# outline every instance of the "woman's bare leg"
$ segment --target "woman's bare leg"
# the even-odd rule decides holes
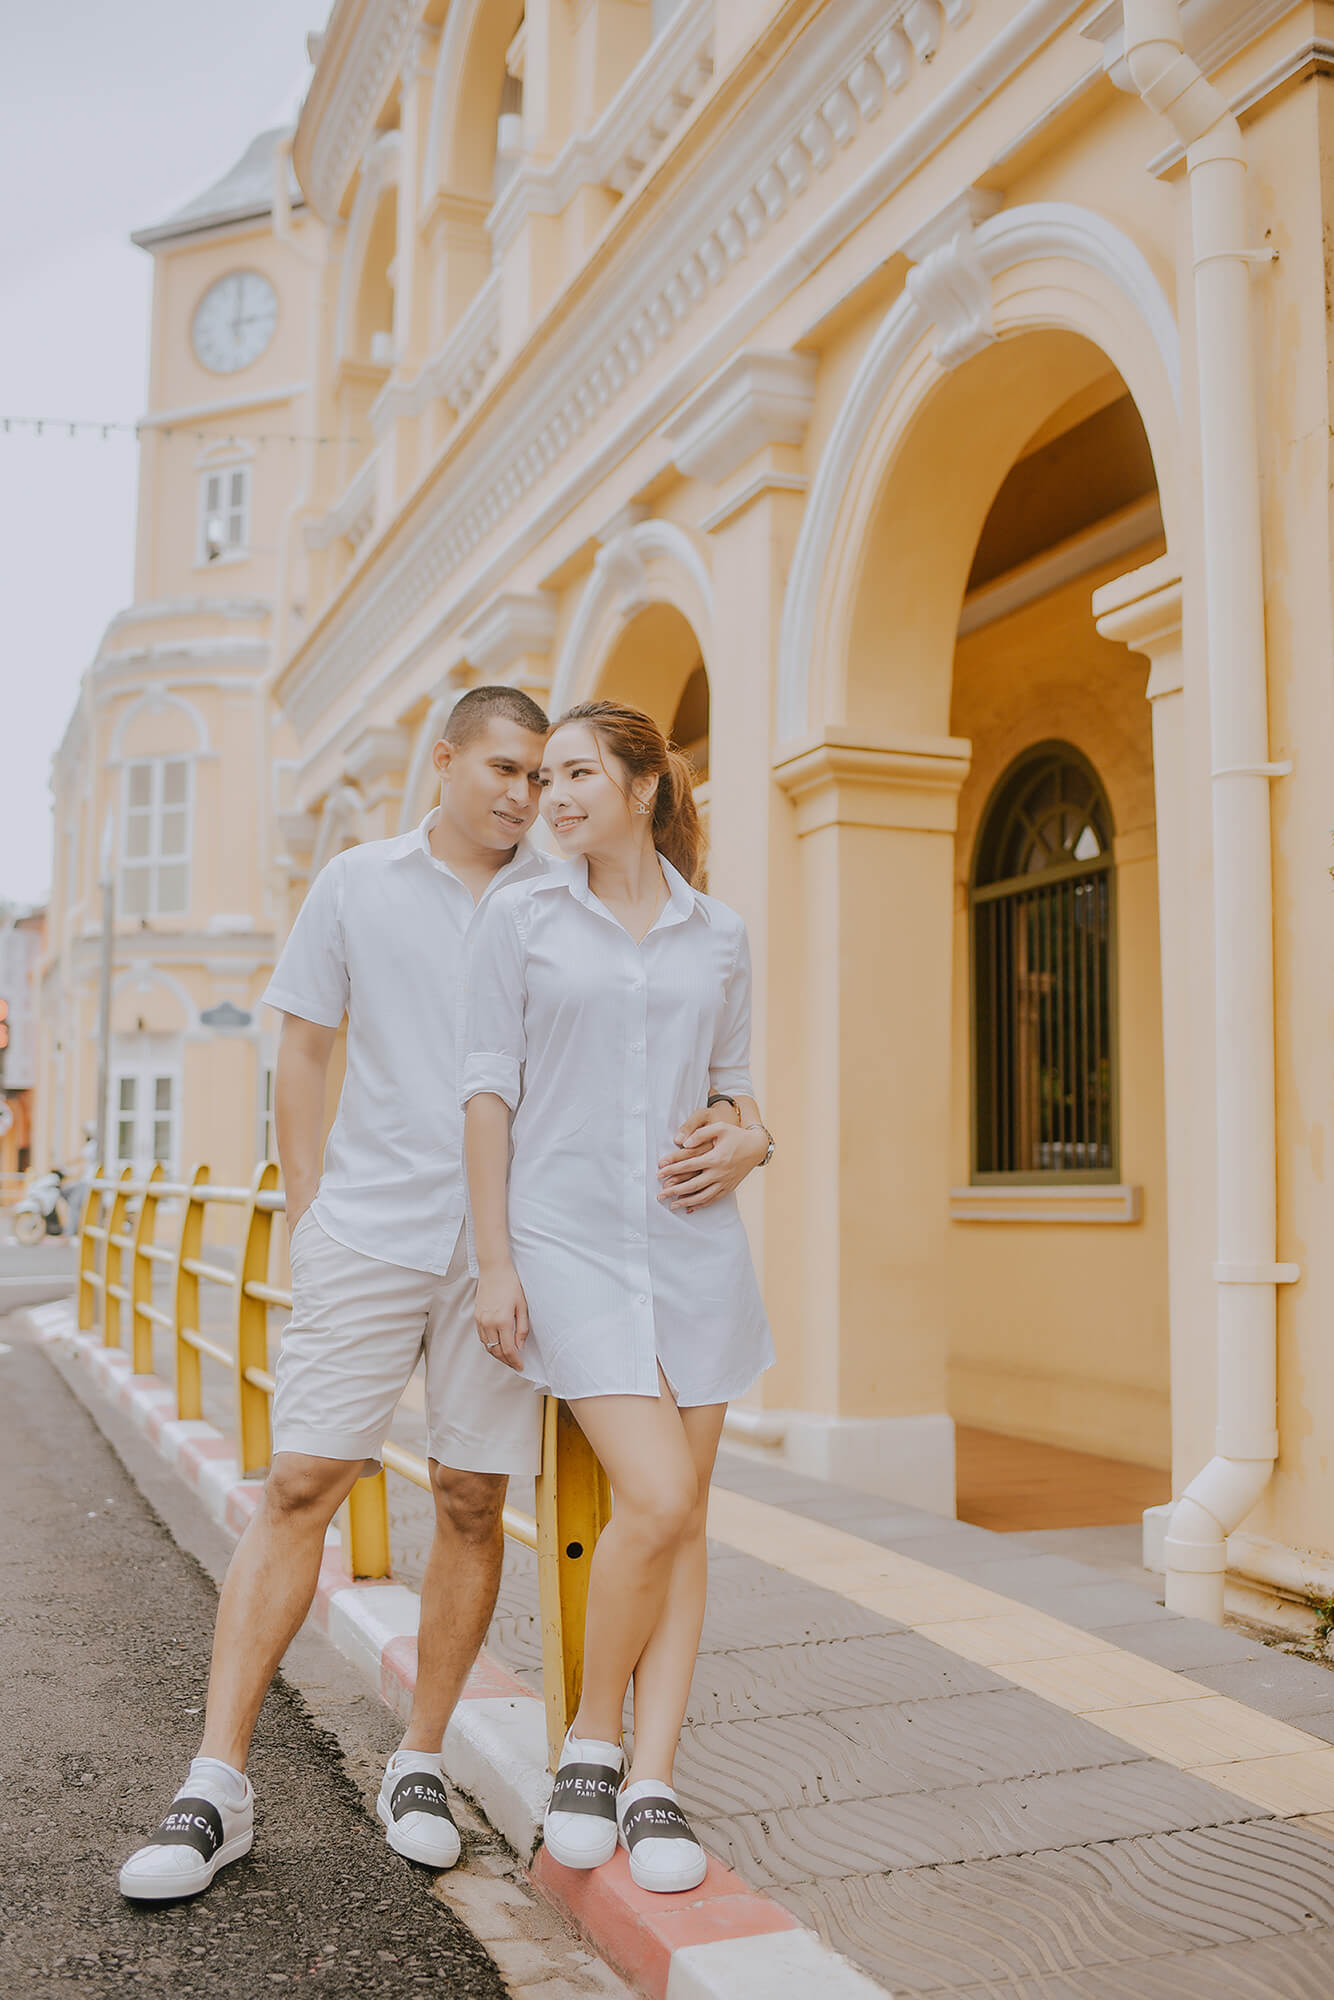
[[[695,1459],[682,1417],[663,1382],[660,1397],[610,1396],[575,1400],[569,1406],[608,1474],[615,1500],[613,1518],[600,1537],[592,1560],[586,1621],[582,1696],[571,1726],[575,1736],[613,1742],[620,1740],[625,1695],[634,1669],[658,1623],[670,1587],[680,1541],[699,1505],[700,1485]]]
[[[678,1413],[689,1444],[699,1485],[699,1496],[678,1546],[662,1611],[634,1670],[634,1746],[627,1784],[650,1778],[672,1785],[674,1761],[687,1709],[691,1681],[697,1661],[707,1595],[706,1525],[709,1487],[727,1405],[692,1407]]]

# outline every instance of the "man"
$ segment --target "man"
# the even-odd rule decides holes
[[[509,1474],[532,1475],[538,1467],[541,1402],[529,1385],[486,1352],[477,1335],[463,1234],[462,1120],[456,1090],[455,1035],[460,959],[475,909],[496,887],[552,865],[525,837],[535,817],[547,718],[524,693],[502,687],[473,689],[458,701],[432,757],[441,779],[440,804],[414,832],[337,854],[312,884],[264,997],[283,1014],[276,1080],[276,1118],[292,1255],[293,1317],[282,1338],[273,1405],[273,1460],[261,1505],[238,1545],[221,1592],[202,1744],[167,1818],[120,1872],[123,1895],[155,1900],[195,1895],[253,1843],[253,1789],[244,1772],[252,1732],[271,1679],[314,1599],[326,1529],[359,1476],[373,1469],[396,1405],[423,1352],[435,1533],[423,1581],[416,1689],[407,1729],[387,1768],[377,1807],[395,1851],[439,1870],[453,1865],[461,1849],[441,1775],[442,1737],[492,1616],[503,1560],[502,1513]],[[343,1014],[348,1017],[346,1078],[320,1172],[327,1071]],[[707,1180],[706,1152],[673,1154],[673,1172]],[[682,1135],[701,1149],[719,1128],[701,1111]]]

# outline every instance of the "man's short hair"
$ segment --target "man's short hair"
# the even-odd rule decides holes
[[[503,718],[532,733],[545,737],[550,727],[547,716],[537,703],[519,689],[503,685],[475,687],[462,695],[453,708],[442,730],[443,738],[457,749],[465,748],[479,736],[493,717]]]

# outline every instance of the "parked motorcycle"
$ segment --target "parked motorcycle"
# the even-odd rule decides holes
[[[72,1233],[70,1206],[66,1194],[66,1178],[62,1170],[57,1167],[35,1181],[13,1211],[13,1235],[18,1244],[29,1246],[39,1243],[47,1236],[60,1236]]]

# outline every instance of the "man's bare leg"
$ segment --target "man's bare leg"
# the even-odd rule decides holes
[[[508,1483],[506,1476],[455,1471],[433,1460],[429,1463],[437,1523],[422,1584],[416,1689],[401,1750],[439,1753],[443,1736],[489,1626],[498,1593],[504,1554],[502,1515]]]
[[[275,1456],[260,1507],[239,1541],[222,1587],[214,1641],[203,1736],[198,1753],[243,1771],[257,1718],[278,1666],[309,1611],[318,1583],[325,1532],[359,1475],[363,1464],[282,1451]]]

